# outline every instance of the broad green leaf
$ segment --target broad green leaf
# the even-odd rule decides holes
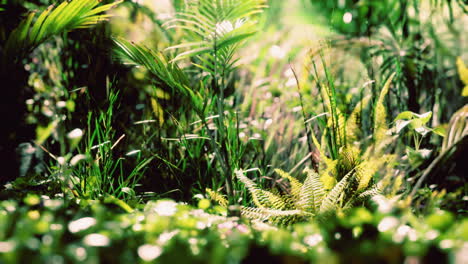
[[[441,137],[445,137],[446,133],[446,128],[442,126],[438,126],[434,128],[433,127],[432,132],[433,132],[438,135],[443,136]]]
[[[430,111],[423,114],[417,115],[416,115],[421,121],[424,125],[425,124],[429,121],[432,116],[432,111]]]
[[[45,127],[39,126],[36,129],[36,142],[39,146],[40,145],[45,142],[46,139],[52,134],[54,130],[57,126],[59,122],[58,120],[54,120],[53,122],[49,123],[49,125]]]
[[[394,121],[401,120],[407,120],[412,119],[415,115],[416,114],[410,111],[404,111],[397,115],[397,116]]]

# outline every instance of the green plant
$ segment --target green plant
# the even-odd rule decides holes
[[[248,218],[263,220],[268,220],[276,224],[288,225],[297,221],[305,221],[311,218],[322,219],[341,210],[345,211],[350,209],[357,203],[362,202],[379,193],[378,186],[366,190],[352,189],[351,184],[356,174],[352,170],[335,184],[331,190],[327,190],[322,181],[319,174],[310,169],[306,169],[307,176],[302,184],[295,178],[283,171],[275,170],[281,177],[288,180],[291,186],[290,193],[285,195],[277,194],[259,188],[253,181],[246,177],[242,171],[237,171],[235,176],[247,187],[257,208],[241,207],[241,214]]]
[[[147,158],[142,157],[141,150],[133,150],[125,153],[125,156],[116,156],[113,149],[124,139],[125,135],[117,136],[112,124],[115,122],[114,111],[118,107],[117,103],[118,93],[111,91],[109,95],[109,104],[106,111],[101,111],[96,114],[89,112],[88,117],[86,134],[86,138],[81,147],[81,152],[65,164],[61,164],[66,170],[69,175],[62,175],[68,180],[71,190],[79,197],[84,197],[94,199],[108,195],[114,196],[119,199],[136,200],[136,187],[143,175],[148,165],[153,159],[153,157]],[[135,167],[129,171],[125,170],[124,165],[127,159],[134,159]]]
[[[448,126],[446,133],[445,133],[440,152],[422,172],[413,188],[412,192],[410,194],[411,198],[415,195],[418,189],[422,187],[423,183],[431,182],[444,185],[444,183],[450,187],[447,181],[449,175],[454,173],[455,167],[460,166],[458,160],[466,154],[468,141],[468,105],[466,105],[453,114],[453,115]],[[466,181],[462,175],[461,180],[457,180],[460,178],[457,174],[465,174],[463,167],[459,168],[460,172],[455,172],[455,184],[451,184],[456,186],[462,184],[466,188]],[[455,164],[455,166],[448,166],[445,164]],[[441,177],[442,175],[447,177]]]
[[[6,7],[2,14],[2,36],[0,42],[0,76],[8,89],[3,89],[3,94],[0,105],[1,122],[10,124],[7,128],[1,131],[1,139],[0,146],[9,158],[5,162],[6,173],[0,178],[2,183],[14,179],[20,175],[21,161],[15,160],[15,150],[17,146],[33,139],[29,125],[24,124],[24,116],[27,112],[24,102],[31,93],[26,84],[28,79],[26,64],[34,61],[33,56],[35,48],[53,38],[70,31],[80,28],[88,28],[108,19],[109,15],[101,14],[119,3],[117,2],[105,5],[100,5],[98,0],[75,0],[70,2],[64,1],[57,6],[51,5],[37,16],[35,11],[29,11],[29,8],[39,6],[23,1],[15,1],[1,2]],[[44,125],[51,131],[58,121],[53,121],[50,126]],[[45,9],[40,4],[39,9]],[[26,18],[21,19],[26,12]],[[56,56],[55,60],[60,60]]]
[[[233,169],[239,167],[239,159],[242,155],[242,148],[238,139],[237,126],[239,121],[225,118],[227,110],[230,115],[237,116],[234,111],[226,107],[227,88],[233,77],[233,72],[236,68],[234,54],[242,41],[255,33],[255,22],[249,18],[260,12],[263,7],[261,0],[237,1],[227,1],[223,0],[211,1],[200,0],[196,1],[186,2],[184,8],[178,12],[176,18],[166,23],[165,27],[169,29],[174,28],[184,30],[188,43],[172,46],[165,50],[174,50],[187,49],[183,52],[179,52],[169,63],[161,53],[155,53],[144,47],[121,39],[115,39],[117,54],[121,57],[135,64],[145,66],[154,75],[156,87],[164,84],[183,93],[187,97],[210,139],[211,149],[214,153],[221,169],[221,176],[224,180],[230,203],[235,203],[234,187],[232,179]],[[176,63],[184,59],[190,59],[193,66],[183,70],[179,69]],[[212,118],[216,128],[216,133],[213,133],[207,123]]]
[[[251,195],[256,208],[241,207],[241,214],[249,218],[255,218],[283,224],[288,224],[313,217],[321,218],[341,210],[347,210],[379,193],[390,185],[384,181],[377,183],[377,181],[385,177],[386,182],[390,180],[390,174],[395,155],[385,154],[385,150],[391,139],[387,134],[388,129],[386,125],[386,111],[384,105],[384,98],[390,87],[392,77],[387,80],[375,105],[374,133],[373,142],[367,146],[367,150],[361,154],[361,150],[354,145],[360,129],[356,122],[356,118],[362,106],[358,106],[347,121],[337,107],[336,94],[334,87],[333,80],[326,69],[326,76],[329,81],[326,85],[317,79],[322,92],[325,106],[328,114],[326,119],[321,144],[313,134],[311,135],[313,143],[320,153],[321,163],[317,165],[318,171],[307,169],[307,176],[302,183],[284,171],[275,170],[281,177],[288,180],[290,185],[288,194],[282,195],[277,191],[268,191],[261,188],[254,182],[244,175],[244,171],[238,170],[235,175],[247,188]],[[209,197],[221,204],[225,204],[224,200],[215,192],[208,190]],[[386,164],[387,174],[381,172],[380,179],[373,179],[381,168]],[[366,99],[360,103],[365,104],[370,100]],[[400,188],[393,185],[393,189]]]
[[[34,48],[52,36],[78,28],[87,28],[107,19],[109,15],[101,13],[110,9],[122,1],[118,1],[107,5],[98,6],[99,1],[95,0],[75,0],[70,2],[64,1],[55,8],[51,5],[39,15],[34,23],[33,22],[37,12],[31,12],[9,35],[3,47],[3,66],[17,62],[27,54]]]

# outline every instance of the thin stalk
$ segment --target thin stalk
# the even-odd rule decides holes
[[[296,85],[299,95],[300,102],[302,115],[303,119],[303,123],[305,127],[307,142],[308,147],[309,151],[310,159],[312,166],[315,167],[314,161],[312,156],[313,150],[311,138],[311,132],[310,128],[307,123],[307,118],[305,112],[303,101],[303,97],[301,91],[300,85],[296,72],[290,62],[289,64],[290,68],[293,73],[297,85]]]

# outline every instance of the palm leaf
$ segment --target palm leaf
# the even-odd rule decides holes
[[[248,20],[255,14],[260,13],[265,6],[263,4],[264,0],[238,0],[234,1],[230,0],[195,0],[193,1],[186,1],[186,7],[183,11],[176,13],[176,18],[162,25],[167,29],[176,28],[183,29],[186,33],[189,44],[181,44],[170,47],[166,50],[177,49],[185,49],[185,51],[181,52],[172,60],[173,62],[190,58],[203,58],[202,54],[207,56],[205,60],[210,60],[210,63],[204,63],[203,69],[215,76],[217,64],[225,69],[232,70],[233,64],[230,63],[234,51],[230,49],[236,46],[245,39],[253,35],[256,31],[255,26],[255,22]],[[229,55],[224,57],[223,53]],[[209,56],[209,54],[214,54],[214,56]]]
[[[32,23],[36,13],[32,12],[12,31],[8,37],[5,45],[4,52],[6,63],[16,62],[21,58],[29,51],[52,36],[75,29],[91,27],[99,22],[107,20],[111,15],[97,15],[106,11],[120,3],[120,0],[110,4],[99,6],[100,1],[96,0],[74,0],[70,2],[64,1],[54,9],[53,5],[49,7],[40,14],[34,23]]]

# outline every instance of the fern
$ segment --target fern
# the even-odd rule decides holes
[[[380,191],[375,188],[371,191],[359,192],[355,190],[349,193],[349,186],[353,178],[356,177],[356,171],[352,170],[346,175],[328,192],[325,189],[319,174],[308,168],[304,170],[308,174],[303,183],[300,183],[297,179],[285,172],[277,169],[276,172],[282,177],[289,180],[291,184],[291,193],[282,195],[275,195],[270,192],[261,189],[240,170],[236,171],[236,177],[244,184],[251,195],[256,208],[248,207],[241,207],[241,214],[245,217],[281,225],[285,225],[300,221],[304,221],[313,217],[321,218],[325,217],[338,210],[345,209],[372,196]]]
[[[206,191],[210,199],[216,202],[221,206],[223,207],[227,207],[228,205],[228,200],[221,194],[217,192],[210,189],[211,188],[206,188]]]
[[[374,139],[377,143],[378,142],[382,140],[386,137],[386,133],[388,130],[388,128],[386,124],[386,116],[387,118],[386,110],[384,104],[384,100],[389,90],[392,81],[395,76],[394,72],[388,79],[385,83],[385,84],[380,93],[378,100],[376,101],[374,119]]]
[[[280,176],[288,180],[290,184],[290,190],[292,197],[298,199],[300,194],[301,189],[303,185],[303,184],[298,181],[298,180],[287,173],[280,169],[275,169],[275,172]]]
[[[459,57],[457,60],[456,65],[457,63],[457,69],[461,80],[464,86],[464,87],[462,90],[462,96],[467,97],[468,97],[468,69],[461,58]]]
[[[319,213],[322,214],[328,213],[332,211],[336,211],[338,204],[340,198],[343,197],[344,191],[353,175],[353,171],[351,171],[341,179],[326,196],[320,206]]]
[[[380,187],[379,189],[377,185],[363,192],[349,200],[343,208],[344,211],[348,210],[352,208],[358,203],[366,201],[375,196],[380,194],[381,192]]]
[[[236,176],[246,187],[252,196],[253,202],[259,208],[252,208],[246,207],[242,209],[244,216],[280,224],[291,223],[313,217],[321,219],[341,210],[348,210],[356,204],[361,203],[370,198],[381,193],[382,188],[381,183],[375,184],[374,176],[379,172],[384,176],[386,171],[380,169],[387,163],[391,168],[396,156],[383,153],[383,147],[389,142],[388,129],[386,123],[386,110],[384,106],[384,99],[389,90],[394,74],[387,80],[375,104],[374,129],[374,139],[366,150],[347,143],[358,141],[360,132],[359,122],[361,109],[370,102],[370,97],[363,98],[356,106],[347,121],[337,108],[333,85],[333,80],[326,70],[328,84],[322,84],[316,76],[316,80],[321,90],[326,110],[330,113],[327,118],[325,131],[322,135],[322,140],[320,144],[315,135],[311,135],[312,142],[320,152],[321,160],[318,172],[310,169],[306,169],[307,176],[303,183],[282,170],[275,170],[281,177],[288,180],[290,184],[290,193],[283,195],[275,195],[260,188],[240,170],[236,171]]]
[[[319,174],[316,172],[308,168],[305,169],[306,173],[308,174],[308,178],[310,177],[312,180],[312,184],[314,196],[314,211],[317,212],[320,208],[322,202],[325,195],[325,187],[320,178]]]
[[[346,134],[347,142],[352,143],[358,141],[359,137],[361,134],[360,123],[362,110],[369,104],[371,97],[369,94],[368,96],[366,96],[360,101],[356,105],[354,109],[348,118],[346,122]]]
[[[45,10],[33,21],[36,16],[36,12],[32,12],[9,34],[3,50],[6,63],[16,62],[20,59],[29,51],[52,36],[75,29],[90,27],[100,22],[108,19],[111,16],[107,14],[99,14],[108,10],[121,2],[121,0],[110,4],[99,6],[100,1],[96,0],[74,0],[70,2],[65,1],[56,7],[52,5]]]
[[[286,208],[286,202],[280,197],[268,191],[266,191],[260,188],[251,180],[245,176],[241,170],[237,170],[235,173],[236,177],[248,188],[252,195],[253,200],[256,206],[262,208],[267,208],[278,209],[280,210]]]

